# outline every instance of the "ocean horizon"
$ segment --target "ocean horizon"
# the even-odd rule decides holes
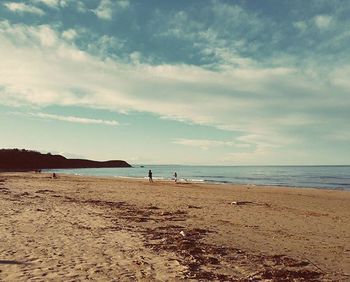
[[[279,166],[231,166],[193,165],[161,165],[133,164],[132,168],[96,168],[74,169],[53,169],[44,171],[77,175],[112,177],[146,179],[148,178],[148,170],[152,170],[154,180],[173,180],[175,171],[177,173],[179,182],[203,183],[232,184],[257,185],[263,185],[310,188],[350,190],[350,165],[317,165],[287,166],[283,165]]]

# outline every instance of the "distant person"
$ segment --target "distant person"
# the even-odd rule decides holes
[[[149,182],[153,182],[152,173],[152,172],[150,169],[148,173],[149,181]]]
[[[177,183],[177,171],[176,173],[175,171],[174,176],[175,183]]]
[[[52,178],[55,179],[57,178],[57,174],[55,173],[53,173]]]

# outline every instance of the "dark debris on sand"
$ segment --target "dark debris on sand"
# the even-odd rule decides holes
[[[262,254],[252,254],[239,249],[223,246],[216,246],[205,242],[205,237],[213,231],[196,228],[189,229],[185,225],[173,224],[187,221],[188,213],[182,210],[172,211],[163,211],[159,208],[154,206],[139,207],[125,202],[119,202],[96,200],[81,200],[65,196],[65,201],[77,202],[84,204],[94,205],[113,210],[115,214],[114,218],[115,228],[110,227],[107,229],[117,231],[122,230],[120,226],[142,234],[145,239],[145,245],[157,253],[166,252],[171,252],[176,254],[180,263],[188,268],[184,274],[186,279],[192,279],[202,281],[259,281],[263,280],[274,281],[322,281],[323,273],[306,261],[299,261],[283,255],[277,255],[273,256]],[[143,224],[149,222],[155,223],[154,227],[150,228]],[[228,268],[232,270],[232,274],[228,274],[223,270]],[[244,269],[245,277],[242,277],[242,269]],[[123,222],[122,226],[120,223],[121,219]],[[237,266],[240,270],[236,271]]]
[[[146,245],[158,253],[163,251],[176,253],[180,259],[182,264],[186,266],[188,270],[185,274],[185,279],[194,279],[202,281],[260,281],[264,279],[271,281],[321,281],[322,273],[309,268],[309,263],[304,261],[298,261],[285,256],[274,256],[250,254],[241,250],[227,247],[220,247],[206,243],[202,240],[210,231],[203,229],[195,229],[187,230],[184,237],[180,233],[185,227],[176,225],[169,225],[144,231],[145,238],[148,243]],[[229,275],[220,273],[220,265],[230,266],[233,270],[237,266],[247,266],[251,265],[256,267],[254,274],[243,278],[237,272],[237,275]]]

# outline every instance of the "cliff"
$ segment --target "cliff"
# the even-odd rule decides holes
[[[0,170],[19,170],[42,169],[54,169],[62,168],[60,169],[76,168],[93,168],[116,167],[132,167],[128,163],[122,160],[99,161],[95,161],[83,159],[68,159],[61,155],[43,154],[39,152],[26,150],[12,149],[0,149]]]

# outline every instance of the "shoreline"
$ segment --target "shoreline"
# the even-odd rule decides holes
[[[339,191],[350,192],[350,188],[348,189],[340,187],[334,188],[325,187],[311,186],[296,186],[273,184],[248,184],[244,183],[226,182],[219,182],[202,180],[196,181],[181,181],[181,179],[175,184],[182,184],[187,185],[185,184],[212,185],[221,185],[236,186],[259,187],[264,187],[290,189],[311,189],[331,191]],[[138,181],[144,181],[148,182],[148,176],[142,177],[116,176],[89,175],[78,174],[64,173],[59,173],[59,175],[82,177],[102,178],[111,179],[126,179]],[[174,183],[174,181],[170,178],[153,178],[154,182]],[[41,173],[51,173],[45,170]],[[58,173],[56,169],[52,171],[56,171],[56,175]],[[34,171],[25,171],[31,173]],[[0,170],[0,175],[2,173]]]
[[[140,180],[89,176],[78,176],[59,174],[58,179],[51,179],[50,174],[20,173],[0,173],[0,211],[3,216],[0,231],[2,242],[0,246],[0,281],[24,281],[35,278],[48,279],[75,279],[112,280],[118,277],[124,281],[143,280],[149,281],[206,280],[236,281],[272,279],[276,281],[286,279],[321,281],[346,281],[350,276],[350,194],[345,191],[314,189],[284,188],[272,186],[221,185],[211,184],[176,184],[170,181],[159,181],[151,183],[144,179]]]

